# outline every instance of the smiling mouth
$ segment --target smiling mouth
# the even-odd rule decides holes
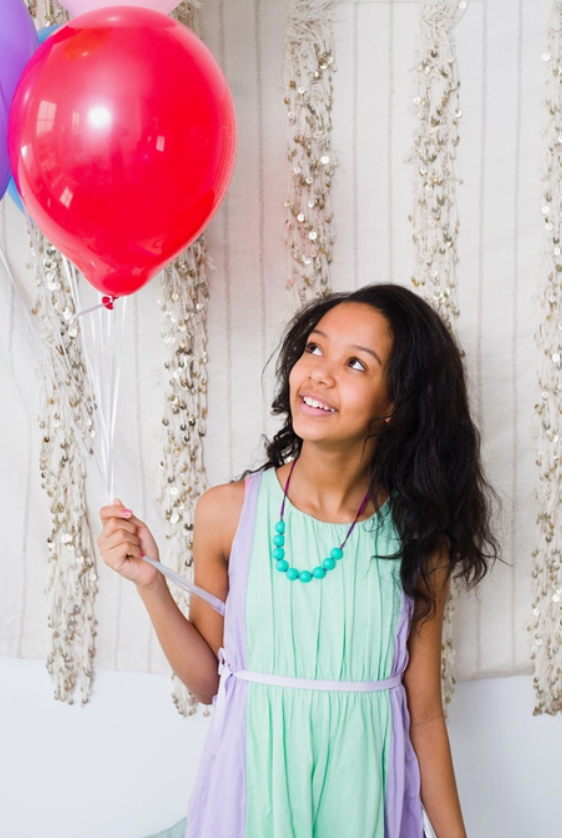
[[[324,405],[320,402],[307,396],[299,396],[299,406],[302,412],[303,412],[307,415],[327,417],[337,412],[335,408]]]

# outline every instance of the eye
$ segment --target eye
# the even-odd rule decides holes
[[[354,364],[355,363],[360,364],[362,370],[364,371],[367,369],[366,368],[362,361],[357,358],[351,358],[350,361],[350,363]]]
[[[307,352],[312,355],[314,349],[320,349],[320,347],[316,344],[315,343],[311,341],[307,343],[305,348],[305,352]]]

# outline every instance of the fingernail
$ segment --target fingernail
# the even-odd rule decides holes
[[[145,556],[145,554],[143,553],[141,553],[141,557],[144,558]]]
[[[131,510],[127,509],[122,509],[122,514],[127,516],[131,516],[133,514]]]

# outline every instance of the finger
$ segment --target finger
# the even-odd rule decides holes
[[[105,506],[100,509],[99,513],[102,523],[105,523],[109,518],[114,517],[122,518],[130,520],[133,516],[132,511],[122,506],[108,505],[110,506]]]
[[[120,521],[125,519],[130,522],[134,524],[138,527],[140,526],[144,527],[148,526],[144,522],[133,513],[129,510],[126,511],[132,513],[130,515],[126,515],[122,509],[120,514],[116,516],[112,516]],[[117,509],[121,509],[118,506]]]
[[[130,545],[137,547],[140,543],[139,539],[135,535],[128,532],[117,532],[106,539],[106,546],[109,550],[121,544]]]
[[[113,517],[108,520],[104,527],[103,534],[106,538],[118,531],[128,532],[136,534],[138,527],[131,521]]]
[[[132,547],[137,547],[140,543],[138,538],[131,533],[121,532],[117,532],[108,537],[99,537],[97,544],[103,557],[109,551],[122,544],[126,552]]]
[[[107,551],[103,557],[104,563],[110,567],[117,570],[122,567],[125,563],[131,559],[141,559],[141,552],[140,547],[136,547],[132,545],[127,546],[122,544]]]
[[[127,520],[132,523],[138,528],[139,527],[147,527],[147,526],[143,521],[133,514],[127,519]]]

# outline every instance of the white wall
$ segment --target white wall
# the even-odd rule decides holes
[[[456,29],[462,114],[458,155],[460,232],[458,273],[461,315],[456,326],[466,351],[475,409],[480,408],[486,466],[505,503],[505,519],[499,531],[505,558],[472,596],[459,600],[455,616],[457,680],[530,674],[531,565],[535,538],[536,445],[531,422],[537,395],[538,350],[533,338],[538,322],[536,294],[543,232],[540,170],[543,152],[540,128],[546,119],[544,49],[551,0],[474,0]],[[287,256],[284,244],[287,113],[279,83],[288,0],[206,0],[200,15],[203,38],[222,62],[234,93],[240,132],[238,161],[227,199],[207,229],[209,252],[217,268],[210,276],[208,430],[203,446],[209,483],[225,482],[259,459],[260,434],[275,427],[262,403],[262,368],[289,313],[286,303]],[[412,65],[420,2],[344,2],[333,11],[338,71],[334,75],[334,141],[340,161],[334,178],[333,205],[337,234],[331,271],[335,291],[389,279],[410,287],[414,253],[408,216],[412,206],[411,167],[406,161],[412,146]],[[0,275],[0,403],[11,406],[0,419],[0,504],[4,514],[5,555],[0,565],[0,655],[39,659],[47,657],[46,539],[51,527],[47,498],[39,483],[38,381],[33,377],[34,353],[26,323],[4,276]],[[155,503],[162,446],[165,353],[160,335],[159,284],[155,279],[131,299],[125,333],[114,461],[116,494],[148,523],[165,553],[163,510]],[[109,669],[166,673],[167,668],[135,593],[100,562],[95,665]],[[0,205],[0,241],[19,280],[32,292],[34,279],[26,266],[29,256],[24,220],[6,197]],[[89,468],[88,511],[94,542],[99,531],[98,508],[107,501]],[[143,405],[132,421],[128,404]],[[266,378],[266,399],[272,386]]]
[[[199,713],[185,720],[178,715],[169,698],[170,682],[166,676],[104,670],[97,671],[94,701],[85,708],[64,706],[52,700],[50,684],[43,661],[0,658],[0,835],[15,838],[143,838],[174,824],[184,817],[210,719]],[[450,734],[457,779],[469,838],[552,838],[560,834],[560,787],[562,779],[562,717],[532,717],[534,699],[531,677],[521,676],[504,679],[487,679],[459,684],[450,712]]]

